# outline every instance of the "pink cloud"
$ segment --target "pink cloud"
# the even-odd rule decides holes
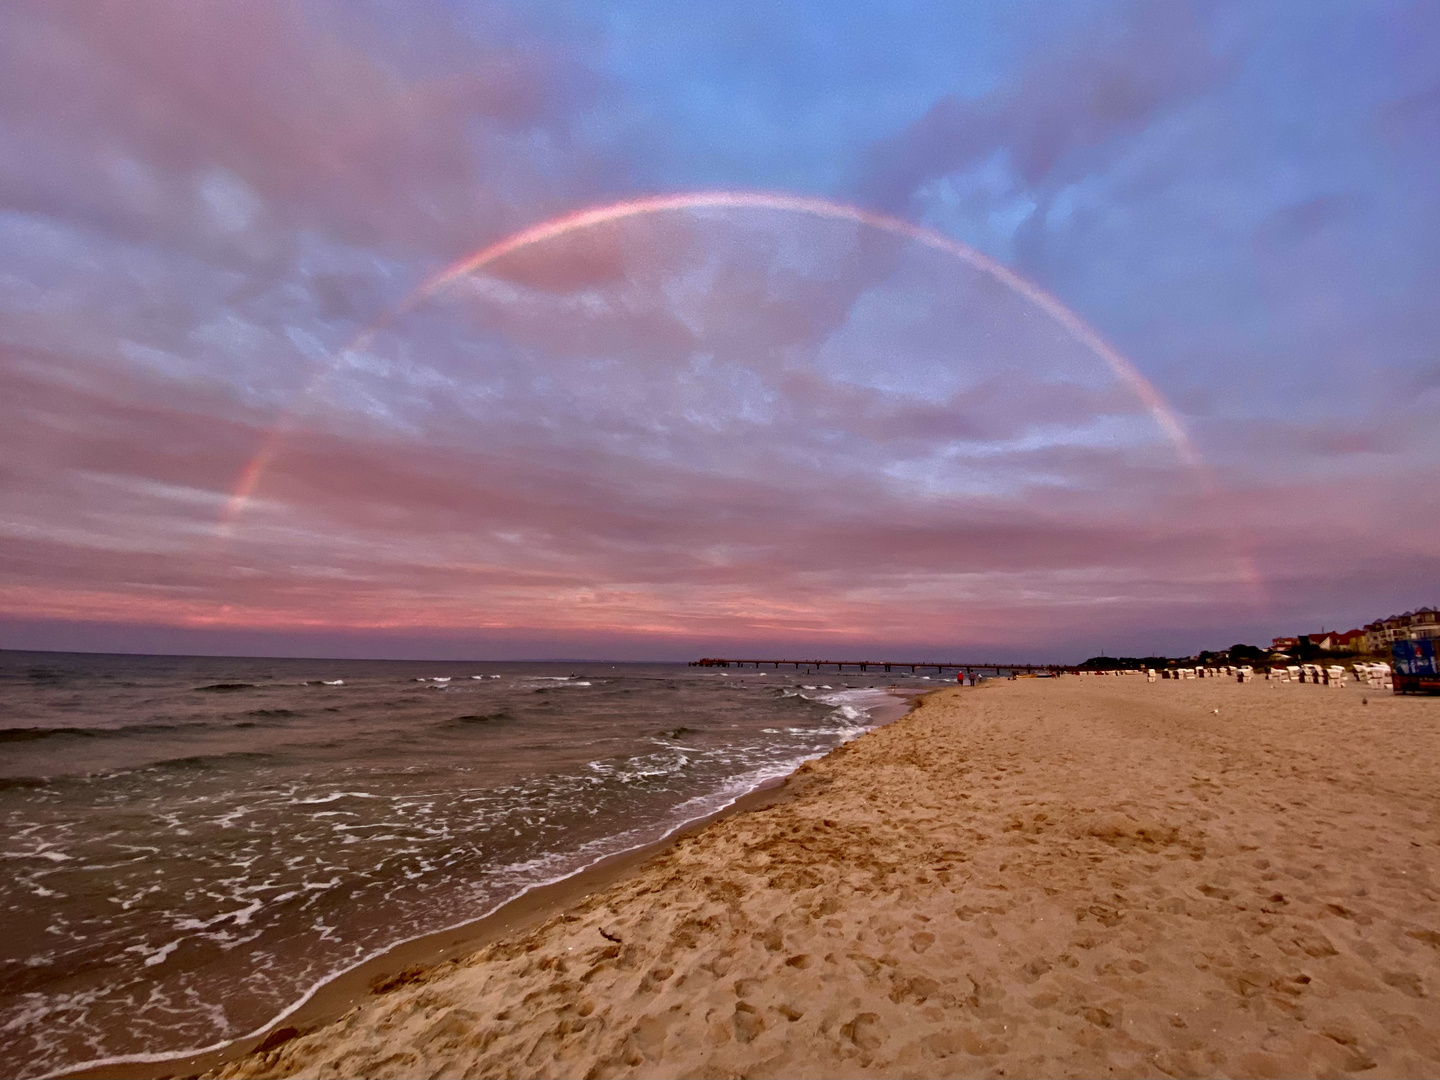
[[[507,18],[490,12],[497,44],[489,47],[411,11],[403,41],[392,39],[360,9],[344,4],[299,6],[259,0],[223,11],[181,2],[57,4],[11,12],[0,78],[0,117],[31,158],[28,169],[11,170],[10,196],[19,205],[86,217],[136,236],[192,245],[216,231],[210,242],[228,244],[259,215],[279,245],[293,229],[318,227],[349,243],[377,243],[446,254],[497,225],[523,219],[548,198],[567,197],[548,177],[507,151],[507,142],[528,131],[549,129],[563,138],[572,108],[599,92],[599,83],[569,58],[544,47],[506,48]],[[593,182],[605,168],[576,147],[567,173],[576,181]]]

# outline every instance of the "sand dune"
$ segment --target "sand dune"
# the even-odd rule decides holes
[[[1352,688],[1074,677],[940,691],[909,715],[804,769],[788,802],[723,820],[671,848],[630,877],[536,928],[424,973],[406,973],[334,1024],[227,1066],[223,1077],[598,1076],[1433,1076],[1440,1072],[1440,700],[1400,699]]]

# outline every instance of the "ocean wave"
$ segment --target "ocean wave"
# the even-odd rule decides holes
[[[0,743],[25,742],[36,741],[47,738],[76,737],[94,737],[106,733],[101,729],[69,727],[55,728],[46,728],[27,727],[23,728],[0,728]]]
[[[814,734],[855,734],[867,729],[872,719],[871,713],[882,706],[893,705],[898,699],[888,691],[874,688],[850,688],[838,690],[816,686],[802,686],[802,691],[783,691],[782,697],[795,697],[818,704],[830,706],[832,710],[827,719],[839,722],[844,726],[840,729],[816,728]],[[803,690],[817,691],[822,689],[829,689],[824,693],[804,693]]]
[[[225,753],[204,755],[196,755],[166,759],[150,763],[144,768],[151,769],[181,770],[194,769],[210,769],[226,763],[255,762],[273,760],[275,755],[268,752],[254,751],[237,751]]]
[[[483,714],[468,714],[455,717],[442,723],[441,727],[452,728],[457,726],[466,727],[481,723],[492,723],[512,719],[510,714],[503,711],[493,713]]]
[[[15,789],[33,789],[47,786],[50,782],[47,778],[27,776],[4,778],[0,776],[0,791]]]
[[[26,669],[25,674],[30,680],[40,682],[56,682],[64,679],[68,673],[59,669],[40,666]]]
[[[325,804],[337,801],[343,798],[352,798],[373,800],[383,798],[383,796],[363,791],[336,791],[325,795],[297,800],[297,805],[310,805]]]
[[[63,727],[22,727],[0,728],[0,744],[31,742],[52,738],[109,738],[138,735],[169,733],[179,731],[208,729],[213,725],[206,723],[178,724],[163,724],[150,723],[126,725],[112,728],[67,726]]]

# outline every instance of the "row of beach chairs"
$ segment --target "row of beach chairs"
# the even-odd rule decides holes
[[[1239,666],[1205,667],[1170,669],[1159,671],[1152,669],[1146,670],[1147,681],[1154,682],[1159,679],[1231,678],[1241,682],[1253,681],[1254,675],[1253,666]]]
[[[1331,686],[1345,687],[1352,673],[1357,683],[1378,689],[1392,689],[1392,675],[1390,665],[1386,663],[1355,663],[1349,671],[1342,665],[1293,665],[1282,668],[1272,668],[1268,676],[1271,681],[1288,682],[1306,682]]]
[[[1385,663],[1356,663],[1350,671],[1342,665],[1327,665],[1305,664],[1270,668],[1265,674],[1266,681],[1287,683],[1292,682],[1341,687],[1346,686],[1352,672],[1357,683],[1378,689],[1392,689],[1392,676],[1390,665]],[[1152,668],[1146,671],[1147,682],[1155,682],[1160,679],[1230,678],[1240,682],[1253,682],[1256,673],[1251,665],[1235,666],[1183,668],[1158,671]]]

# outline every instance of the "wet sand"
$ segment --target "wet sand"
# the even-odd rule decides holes
[[[496,940],[468,956],[389,980],[336,1022],[225,1066],[221,1076],[1294,1076],[1430,1076],[1440,1072],[1440,699],[1400,698],[1369,690],[1207,680],[1148,684],[1139,678],[1069,677],[936,692],[901,721],[872,733],[802,770],[779,802],[708,825],[567,910]]]

